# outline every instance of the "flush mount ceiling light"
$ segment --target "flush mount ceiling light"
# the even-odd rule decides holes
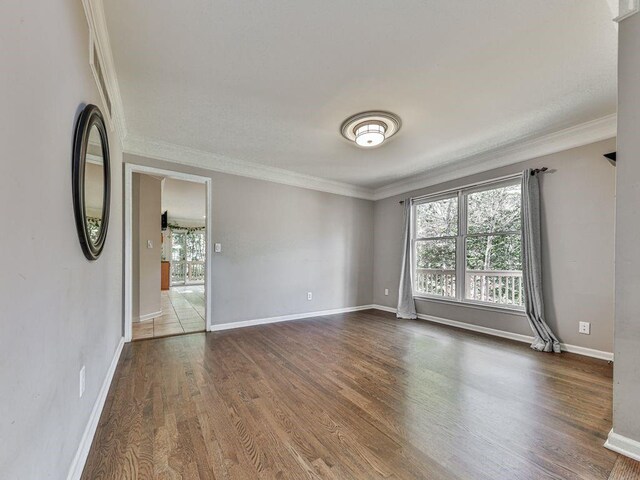
[[[398,116],[389,112],[377,111],[369,111],[357,114],[350,117],[344,121],[341,127],[341,133],[343,137],[350,141],[355,142],[357,146],[365,148],[372,148],[380,145],[386,140],[398,132],[401,126],[401,121]]]

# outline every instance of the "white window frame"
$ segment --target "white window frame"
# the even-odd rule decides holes
[[[466,241],[468,236],[483,236],[489,234],[497,235],[502,233],[513,234],[515,232],[492,232],[485,234],[467,234],[467,210],[468,194],[514,185],[521,185],[522,181],[521,174],[518,174],[469,185],[424,196],[411,199],[411,276],[413,297],[417,299],[454,304],[483,309],[503,311],[524,315],[524,306],[518,306],[479,301],[466,298]],[[456,258],[455,262],[456,288],[455,297],[449,297],[415,292],[415,284],[417,266],[416,257],[416,243],[420,241],[440,239],[455,239],[456,243]],[[458,205],[458,229],[456,237],[451,236],[416,238],[417,226],[416,207],[422,204],[457,197]]]

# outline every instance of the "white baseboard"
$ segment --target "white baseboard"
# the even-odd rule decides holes
[[[494,336],[513,340],[529,344],[533,342],[533,337],[531,336],[505,331],[458,321],[451,320],[424,314],[418,314],[419,319],[455,327]]]
[[[149,314],[142,315],[138,317],[137,321],[140,322],[148,321],[161,316],[162,314],[162,310],[155,312],[153,312]]]
[[[398,309],[394,308],[380,305],[373,305],[372,308],[379,310],[386,311],[384,312],[396,313]]]
[[[605,447],[622,455],[626,456],[640,462],[640,442],[618,434],[613,431],[613,429],[609,432],[607,440],[604,445]]]
[[[107,396],[125,341],[123,336],[119,342],[108,370],[102,386],[94,405],[79,446],[68,473],[67,480],[76,480],[80,479],[88,456],[89,452],[98,424]]]
[[[312,312],[280,316],[257,319],[236,322],[221,324],[215,324],[210,326],[209,331],[218,331],[274,323],[304,319],[322,316],[366,310],[376,308],[374,305],[364,305],[362,306],[350,307]]]
[[[561,343],[561,349],[568,352],[600,359],[610,361],[614,361],[614,354],[611,352],[602,351],[570,344]]]
[[[524,335],[462,322],[447,319],[423,314],[418,314],[419,319],[472,331],[509,339],[530,344],[533,340],[533,336]],[[561,349],[568,352],[605,360],[613,361],[613,353],[569,344],[561,343]],[[373,305],[372,308],[393,313],[397,311],[395,308],[379,305]]]

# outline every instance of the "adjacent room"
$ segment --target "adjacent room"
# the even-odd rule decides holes
[[[206,264],[206,184],[181,180],[156,174],[132,173],[131,201],[132,205],[132,225],[125,225],[125,237],[127,228],[131,230],[132,271],[131,291],[124,294],[132,296],[132,340],[160,337],[205,331],[206,310],[205,306]]]
[[[5,1],[0,4],[0,152],[0,182],[5,260],[0,276],[0,480],[249,479],[640,480],[640,161],[640,0],[317,1],[221,1],[52,0],[48,2]]]

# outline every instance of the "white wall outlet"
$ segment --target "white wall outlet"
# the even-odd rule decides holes
[[[389,295],[389,290],[390,289],[386,288],[384,290],[384,295],[387,296]]]
[[[308,292],[307,295],[307,300],[310,300],[308,301],[312,300],[313,296],[312,292]]]
[[[583,321],[579,322],[579,333],[589,335],[590,333],[590,323],[588,322],[581,322]]]
[[[85,377],[85,366],[83,365],[79,373],[79,397],[82,398],[85,391],[85,384],[86,386]]]
[[[152,249],[153,248],[153,244],[152,240],[147,240],[147,247],[148,249]]]
[[[214,246],[214,251],[215,253],[219,253],[222,252],[222,247],[221,243],[215,243]]]

